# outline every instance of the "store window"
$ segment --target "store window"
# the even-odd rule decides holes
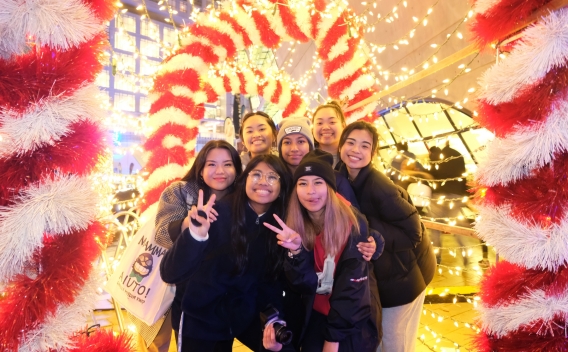
[[[134,80],[134,76],[130,75],[121,74],[117,74],[115,77],[114,82],[114,89],[116,89],[131,92],[135,92],[136,90],[136,85]]]
[[[116,24],[118,29],[119,28],[123,28],[124,31],[135,33],[137,32],[136,23],[136,19],[134,16],[127,14],[121,14],[120,16],[119,14]]]
[[[184,0],[180,0],[179,3],[179,11],[182,13],[186,13],[187,11],[187,2]]]
[[[136,60],[133,55],[126,54],[120,53],[114,53],[114,56],[116,60],[117,70],[120,71],[136,72]]]
[[[174,29],[172,28],[167,27],[163,27],[163,41],[166,46],[173,46],[177,41],[177,35]]]
[[[135,48],[135,38],[126,32],[117,31],[117,32],[114,37],[115,43],[114,47],[118,49],[130,52],[134,52]]]
[[[146,36],[153,40],[158,40],[159,38],[159,25],[157,24],[153,21],[149,19],[146,19],[141,21],[141,35]]]
[[[145,39],[141,39],[140,44],[140,50],[141,54],[146,56],[158,58],[160,57],[160,49],[157,43],[153,41]]]

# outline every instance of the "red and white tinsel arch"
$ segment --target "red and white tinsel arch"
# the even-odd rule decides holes
[[[0,303],[0,350],[5,351],[131,351],[129,337],[113,337],[112,333],[100,332],[87,339],[79,334],[93,305],[100,282],[94,263],[100,253],[97,238],[105,238],[105,228],[95,220],[98,210],[98,197],[90,178],[106,147],[102,122],[105,112],[100,109],[96,96],[99,90],[93,83],[102,66],[99,59],[106,44],[104,24],[115,12],[114,2],[106,0],[0,0],[0,288],[3,293]]]
[[[497,138],[488,146],[488,159],[480,165],[476,178],[480,185],[478,196],[481,219],[476,226],[480,236],[494,247],[506,259],[490,269],[482,280],[480,313],[483,333],[476,338],[480,351],[568,351],[566,332],[568,317],[568,159],[568,9],[564,8],[550,14],[526,30],[507,58],[491,67],[481,79],[479,122],[496,133]],[[550,1],[528,0],[478,0],[475,5],[477,12],[473,28],[482,43],[490,42],[511,31],[517,23]]]
[[[317,47],[317,53],[323,64],[323,74],[327,81],[329,97],[338,99],[348,97],[350,106],[369,97],[374,93],[375,78],[370,75],[369,49],[362,39],[362,25],[346,20],[353,16],[351,10],[335,3],[326,4],[323,0],[308,0],[303,3],[272,0],[251,2],[241,1],[227,3],[223,8],[200,14],[195,24],[188,28],[188,37],[182,40],[182,48],[174,55],[165,60],[155,79],[149,121],[150,132],[144,147],[147,155],[149,175],[142,207],[143,211],[156,206],[162,191],[173,181],[183,176],[193,160],[199,122],[205,116],[203,103],[216,101],[218,96],[227,92],[260,95],[283,109],[283,117],[304,115],[307,107],[298,89],[285,72],[280,72],[275,76],[245,67],[226,70],[222,64],[227,61],[232,61],[238,51],[256,45],[262,45],[268,48],[277,48],[282,41],[306,42],[313,39]],[[351,121],[367,117],[375,108],[378,103],[371,103],[349,113],[347,119]]]

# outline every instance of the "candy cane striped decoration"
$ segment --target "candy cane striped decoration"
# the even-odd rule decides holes
[[[372,95],[375,82],[370,73],[369,49],[362,39],[362,29],[355,24],[344,22],[351,10],[338,7],[335,3],[325,4],[322,0],[308,1],[302,4],[293,4],[286,1],[271,0],[268,8],[262,9],[255,7],[258,3],[242,1],[225,4],[223,8],[199,14],[195,24],[187,29],[187,38],[182,39],[182,46],[175,54],[164,61],[156,77],[153,91],[154,99],[150,112],[148,138],[144,146],[148,163],[147,168],[149,172],[142,209],[146,210],[157,202],[162,191],[170,183],[182,177],[192,163],[199,121],[203,118],[204,108],[203,103],[216,101],[218,95],[229,93],[258,94],[283,109],[283,117],[305,115],[306,105],[299,90],[285,72],[279,72],[276,77],[269,77],[263,73],[246,67],[237,67],[235,75],[219,67],[220,63],[231,61],[238,51],[254,45],[276,48],[282,41],[292,40],[299,42],[315,41],[321,59],[330,97],[337,99],[348,97],[351,105]],[[347,114],[348,122],[367,117],[376,107],[378,103],[371,103]]]

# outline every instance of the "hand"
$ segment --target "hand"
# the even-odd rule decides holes
[[[205,206],[203,204],[203,192],[200,188],[198,195],[198,202],[197,206],[193,206],[188,213],[188,226],[191,232],[197,236],[202,238],[206,238],[209,230],[212,216],[212,207],[214,203],[216,198],[215,194],[212,195],[209,200]],[[204,217],[198,214],[199,211],[205,212],[207,217]],[[191,219],[194,219],[201,226],[196,226]]]
[[[263,345],[265,349],[272,351],[280,351],[282,348],[282,344],[276,342],[275,336],[275,332],[273,326],[273,324],[269,324],[269,325],[265,327],[263,334]]]
[[[300,235],[293,230],[288,227],[275,213],[273,216],[283,229],[279,229],[267,223],[263,223],[265,226],[276,233],[277,233],[278,244],[292,251],[297,251],[301,247],[302,241]]]
[[[366,261],[370,261],[376,250],[376,243],[373,237],[369,235],[368,240],[368,242],[359,242],[357,245],[358,250],[363,254],[363,259]]]
[[[338,342],[333,342],[325,341],[324,344],[322,352],[338,352],[339,344]]]

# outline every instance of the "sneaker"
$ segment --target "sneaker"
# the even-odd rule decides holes
[[[481,268],[485,269],[489,267],[490,265],[490,263],[488,259],[484,258],[485,259],[480,260],[478,263]]]

